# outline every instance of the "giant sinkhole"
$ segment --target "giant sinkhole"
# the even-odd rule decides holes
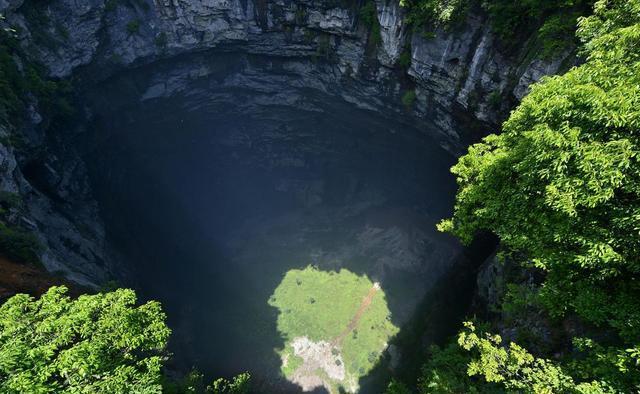
[[[456,186],[449,169],[456,158],[444,148],[428,118],[419,122],[404,113],[401,104],[376,96],[371,86],[353,79],[345,81],[315,59],[282,59],[229,52],[195,54],[114,73],[109,79],[89,85],[81,94],[86,114],[85,130],[69,139],[79,148],[88,167],[91,185],[106,227],[108,239],[129,269],[122,283],[136,289],[144,298],[162,301],[172,329],[173,368],[186,371],[193,367],[217,377],[249,370],[260,384],[283,391],[301,389],[282,378],[279,352],[285,340],[277,328],[278,310],[267,302],[288,272],[309,267],[327,272],[347,270],[381,284],[394,325],[401,328],[413,321],[443,277],[464,258],[464,249],[453,237],[436,232],[435,223],[451,214]],[[460,295],[441,307],[444,313],[429,316],[428,325],[436,327],[456,323],[449,310],[469,302],[471,281],[447,291]],[[362,391],[377,392],[373,375],[360,377]],[[394,361],[387,351],[376,361],[382,366]]]

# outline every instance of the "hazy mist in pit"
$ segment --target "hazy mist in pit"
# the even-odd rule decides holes
[[[274,351],[284,343],[276,329],[277,310],[266,303],[288,270],[313,264],[324,270],[344,268],[382,282],[396,326],[408,320],[433,281],[450,261],[439,261],[431,274],[429,268],[418,273],[406,268],[371,266],[371,259],[394,254],[385,252],[385,241],[372,244],[362,238],[363,229],[401,227],[410,234],[417,228],[435,242],[424,250],[443,248],[453,261],[460,247],[452,238],[435,232],[434,224],[451,213],[455,188],[454,177],[448,172],[455,159],[423,133],[328,95],[313,96],[313,101],[322,103],[323,111],[310,111],[274,104],[257,114],[233,112],[231,103],[195,107],[179,96],[141,102],[122,113],[96,117],[90,126],[101,139],[85,156],[109,237],[133,271],[130,283],[143,298],[161,300],[173,332],[170,349],[174,354],[172,367],[187,370],[193,365],[210,376],[228,376],[248,369],[259,383],[274,386],[281,362]]]

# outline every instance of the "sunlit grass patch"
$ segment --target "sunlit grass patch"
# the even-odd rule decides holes
[[[288,272],[269,300],[269,304],[279,309],[277,326],[286,343],[281,355],[283,361],[282,372],[287,378],[303,386],[323,385],[332,391],[340,386],[349,391],[357,390],[357,380],[372,369],[385,349],[389,338],[398,331],[392,323],[384,294],[380,288],[365,276],[360,276],[343,269],[338,272],[327,272],[308,267],[302,270],[292,270]],[[298,346],[297,352],[291,344],[295,342]]]

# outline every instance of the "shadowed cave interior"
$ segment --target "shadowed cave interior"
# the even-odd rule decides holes
[[[173,332],[170,348],[174,356],[171,367],[184,372],[195,366],[207,376],[227,376],[248,370],[264,390],[300,391],[279,376],[280,360],[274,349],[283,348],[283,339],[276,329],[277,310],[266,302],[288,271],[312,265],[326,271],[345,269],[379,282],[386,295],[394,324],[404,330],[441,292],[440,312],[430,313],[427,325],[447,327],[457,321],[454,311],[462,311],[471,300],[472,275],[452,288],[438,282],[469,254],[451,237],[437,232],[434,224],[451,213],[455,191],[454,177],[448,171],[456,159],[429,136],[428,130],[344,100],[330,84],[314,86],[312,77],[291,71],[286,65],[266,65],[239,55],[218,55],[214,67],[205,70],[199,62],[144,67],[117,75],[84,93],[92,119],[77,140],[89,168],[92,185],[110,239],[132,272],[122,282],[135,288],[143,298],[161,300]],[[380,392],[378,377],[389,373],[392,361],[386,352],[377,369],[361,381],[361,392]],[[416,333],[407,343],[425,345],[424,334]]]

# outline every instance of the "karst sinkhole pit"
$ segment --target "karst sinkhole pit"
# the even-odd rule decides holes
[[[91,117],[85,134],[79,139],[88,165],[92,187],[106,225],[108,237],[132,271],[125,283],[136,288],[144,298],[161,300],[173,331],[171,345],[175,368],[185,371],[194,366],[209,376],[226,376],[248,370],[264,385],[278,384],[280,358],[275,351],[285,343],[276,326],[277,310],[267,302],[287,271],[311,266],[330,272],[343,268],[382,284],[394,324],[399,327],[411,320],[425,296],[462,255],[464,250],[452,237],[436,232],[435,223],[451,214],[456,183],[448,168],[456,161],[424,128],[402,120],[402,113],[368,108],[345,99],[344,86],[331,83],[311,61],[276,64],[231,54],[217,54],[214,62],[188,61],[160,66],[152,65],[120,73],[84,93]],[[452,324],[445,316],[433,319],[432,325]],[[362,391],[376,392],[380,387],[362,385]],[[469,289],[455,289],[464,295]]]

